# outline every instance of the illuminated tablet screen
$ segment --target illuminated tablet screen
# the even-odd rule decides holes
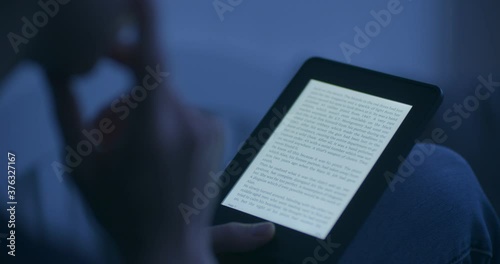
[[[293,105],[288,113],[232,189],[223,201],[222,205],[253,215],[324,240],[345,209],[387,145],[413,106],[371,95],[316,80],[311,80]]]

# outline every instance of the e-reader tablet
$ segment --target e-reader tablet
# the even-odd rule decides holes
[[[276,224],[276,235],[272,242],[247,256],[252,258],[301,263],[316,255],[329,257],[321,263],[334,263],[349,244],[390,182],[385,172],[396,172],[400,163],[399,156],[406,157],[417,138],[442,101],[442,91],[435,86],[319,58],[312,58],[305,63],[242,146],[219,179],[222,187],[220,204],[216,209],[215,224],[237,221],[248,223],[270,221]]]

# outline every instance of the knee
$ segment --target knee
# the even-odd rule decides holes
[[[393,252],[410,252],[416,248],[425,254],[393,254],[394,263],[405,263],[410,255],[414,263],[430,263],[435,261],[438,256],[444,259],[454,259],[472,248],[491,253],[494,246],[490,234],[498,233],[498,222],[471,169],[465,160],[461,156],[447,148],[428,144],[417,144],[410,153],[405,163],[412,166],[412,172],[405,175],[396,175],[396,177],[404,177],[404,181],[397,183],[395,190],[388,189],[381,198],[364,225],[357,238],[358,243],[352,248],[366,248],[366,254],[370,253],[372,249],[381,249],[373,254],[380,257],[382,263],[388,256],[377,253],[389,250]],[[392,241],[390,248],[379,242],[381,236],[387,241]]]
[[[405,162],[415,168],[415,171],[417,171],[428,168],[436,169],[440,169],[453,168],[458,169],[469,172],[472,172],[466,160],[461,156],[459,154],[448,148],[443,146],[432,144],[426,144],[420,143],[415,145],[411,152],[409,154]]]
[[[414,166],[414,172],[406,178],[405,182],[401,183],[398,190],[389,195],[394,199],[402,200],[400,211],[405,213],[419,216],[418,224],[422,227],[422,232],[437,235],[444,238],[452,238],[456,242],[462,241],[454,245],[456,252],[465,247],[479,248],[485,251],[491,252],[493,242],[490,238],[490,234],[498,233],[499,222],[473,171],[464,158],[455,152],[445,147],[427,144],[417,144],[409,154],[406,163]],[[434,246],[439,247],[439,243]]]
[[[465,172],[473,173],[468,163],[462,156],[450,149],[446,147],[438,145],[430,144],[416,144],[412,150],[409,156],[411,159],[411,155],[416,155],[413,153],[421,153],[427,157],[425,160],[426,166],[441,168],[454,168],[459,169]]]
[[[469,215],[471,212],[479,209],[478,204],[488,203],[474,173],[466,161],[457,153],[447,148],[440,146],[428,144],[417,144],[412,150],[405,161],[401,164],[396,177],[399,177],[399,182],[395,179],[389,189],[390,196],[397,199],[410,208],[419,208],[423,211],[432,212],[439,215],[446,211],[450,216]],[[434,214],[427,214],[426,215],[431,216]]]
[[[426,191],[439,189],[443,192],[448,189],[451,192],[462,190],[466,193],[472,187],[478,188],[479,185],[473,172],[466,160],[457,153],[448,148],[432,144],[416,144],[405,160],[401,165],[397,172],[398,177],[402,178],[402,183],[407,182],[401,187],[414,188],[422,188]],[[455,196],[457,193],[449,193]]]

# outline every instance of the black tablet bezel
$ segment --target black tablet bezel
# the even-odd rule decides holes
[[[420,135],[425,125],[434,114],[442,100],[442,91],[436,86],[402,78],[320,58],[310,58],[301,68],[252,133],[249,138],[257,138],[262,130],[271,130],[276,127],[268,125],[272,122],[277,126],[281,120],[276,121],[276,110],[289,109],[306,86],[312,79],[332,84],[368,94],[411,105],[413,106],[411,110],[397,131],[341,216],[330,232],[328,238],[341,246],[329,256],[328,262],[337,260],[357,232],[388,185],[384,175],[385,171],[396,172],[400,163],[398,156],[406,157],[414,144],[415,139]],[[272,256],[296,262],[313,255],[314,249],[319,245],[317,238],[280,225],[276,225],[276,235],[274,240],[268,245],[253,254],[253,256]],[[225,173],[231,176],[229,184],[221,190],[214,223],[219,224],[230,221],[245,222],[250,223],[263,221],[263,219],[227,207],[220,204],[246,169],[256,155],[244,155],[241,150],[255,146],[255,141],[251,147],[248,139],[233,159],[231,171],[234,174],[234,165],[239,166],[241,172],[236,175],[231,175],[227,168]]]

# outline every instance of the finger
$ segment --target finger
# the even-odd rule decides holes
[[[63,76],[56,74],[47,73],[48,78],[51,85],[53,95],[55,104],[55,110],[65,142],[69,145],[74,146],[81,140],[81,136],[82,124],[77,102],[72,93],[70,87],[70,78],[67,76]]]
[[[137,56],[140,52],[140,44],[143,39],[141,35],[141,29],[139,29],[138,21],[135,8],[131,7],[127,13],[122,15],[117,23],[120,27],[116,33],[114,47],[113,45],[111,49],[109,55],[110,58],[120,63],[128,66],[133,65],[137,62]]]
[[[132,0],[132,7],[138,23],[139,31],[141,39],[146,42],[156,40],[155,35],[156,34],[155,19],[156,19],[155,12],[152,0]]]
[[[211,227],[211,231],[213,247],[215,253],[230,252],[246,252],[254,250],[262,246],[271,241],[275,233],[275,228],[274,224],[267,222],[255,224],[231,223]]]
[[[151,0],[131,0],[131,15],[123,17],[122,27],[119,32],[126,36],[130,37],[133,36],[133,43],[121,43],[117,41],[110,54],[110,58],[133,69],[140,69],[145,65],[149,65],[155,58],[159,57],[157,45],[155,11]]]
[[[83,140],[82,131],[83,127],[77,101],[73,95],[70,86],[70,78],[71,77],[55,73],[46,73],[51,86],[54,99],[55,111],[66,146],[74,149]],[[83,176],[85,173],[79,166],[71,172],[73,181],[74,180],[78,187],[85,189],[84,182],[81,180],[90,181],[90,179]]]

